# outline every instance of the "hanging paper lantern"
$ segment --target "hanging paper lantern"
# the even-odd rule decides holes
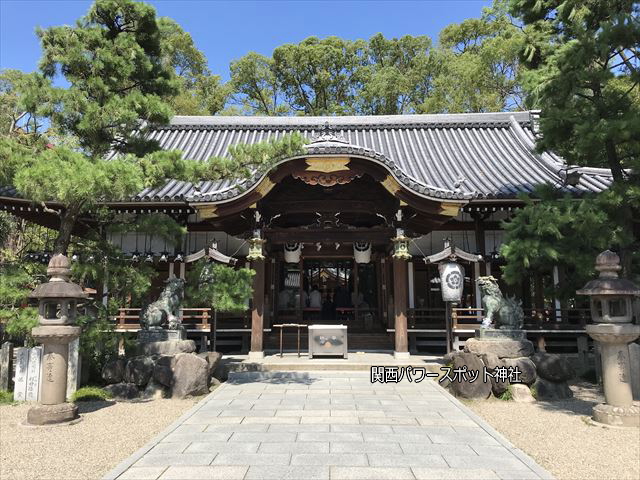
[[[354,252],[354,256],[355,262],[361,264],[365,264],[370,262],[371,256],[372,247],[370,242],[354,242],[353,246]]]
[[[290,263],[298,263],[300,259],[301,255],[302,245],[301,243],[286,243],[284,246],[284,256],[285,262]]]
[[[442,299],[446,302],[459,302],[462,297],[464,285],[464,269],[460,264],[450,261],[440,263],[438,267],[440,276]]]

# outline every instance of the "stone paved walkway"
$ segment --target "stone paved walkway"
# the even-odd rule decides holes
[[[429,378],[418,384],[405,381],[395,384],[370,383],[369,372],[277,372],[273,373],[237,373],[155,439],[108,474],[105,479],[132,480],[155,479],[260,479],[362,479],[526,479],[553,478],[547,472]]]

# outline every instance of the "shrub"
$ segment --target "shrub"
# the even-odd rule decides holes
[[[512,388],[510,384],[505,391],[498,397],[499,399],[505,401],[509,401],[513,399],[513,397]]]
[[[2,390],[0,390],[0,404],[13,404],[14,402],[13,397],[13,393],[8,391]]]
[[[77,389],[71,397],[71,402],[76,403],[82,401],[86,401],[107,400],[111,398],[111,394],[100,387],[88,386]]]

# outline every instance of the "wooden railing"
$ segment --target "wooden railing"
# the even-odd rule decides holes
[[[587,352],[589,339],[585,331],[585,326],[590,320],[590,311],[586,308],[580,309],[563,309],[559,310],[551,309],[524,309],[524,328],[529,338],[535,341],[539,350],[545,351],[547,344],[557,346],[576,346],[579,353],[583,354]],[[421,309],[410,309],[408,313],[408,332],[410,336],[410,343],[415,346],[426,345],[446,344],[446,308],[423,308]],[[480,328],[484,315],[483,308],[453,308],[451,314],[452,319],[451,328],[453,345],[456,350],[461,347],[465,339],[474,335],[476,329]],[[425,340],[417,341],[414,337],[424,337]]]
[[[590,319],[590,311],[587,307],[578,309],[563,309],[559,310],[551,309],[540,310],[532,309],[524,309],[524,330],[555,330],[559,331],[568,330],[583,330]],[[445,329],[445,322],[446,308],[415,308],[408,311],[408,329]],[[452,329],[468,329],[479,328],[483,318],[483,308],[452,308]]]
[[[187,331],[196,332],[210,332],[213,320],[213,313],[211,308],[182,308],[180,311],[180,317],[183,325]],[[116,331],[137,331],[140,327],[139,322],[140,308],[125,307],[119,309],[118,313],[114,318]],[[223,329],[244,330],[250,330],[250,324],[247,312],[239,314],[218,314],[216,318],[218,331]]]

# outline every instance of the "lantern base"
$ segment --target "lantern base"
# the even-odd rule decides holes
[[[640,403],[635,401],[632,405],[624,407],[615,406],[607,404],[599,404],[593,408],[593,421],[605,425],[617,427],[640,427]]]
[[[498,341],[507,339],[521,341],[526,340],[526,331],[519,329],[498,329],[481,327],[480,329],[476,331],[476,338],[487,341]]]
[[[61,403],[63,404],[51,405],[37,405],[29,409],[27,416],[27,423],[31,425],[45,425],[58,424],[70,422],[78,418],[78,408],[75,404],[69,403]]]

